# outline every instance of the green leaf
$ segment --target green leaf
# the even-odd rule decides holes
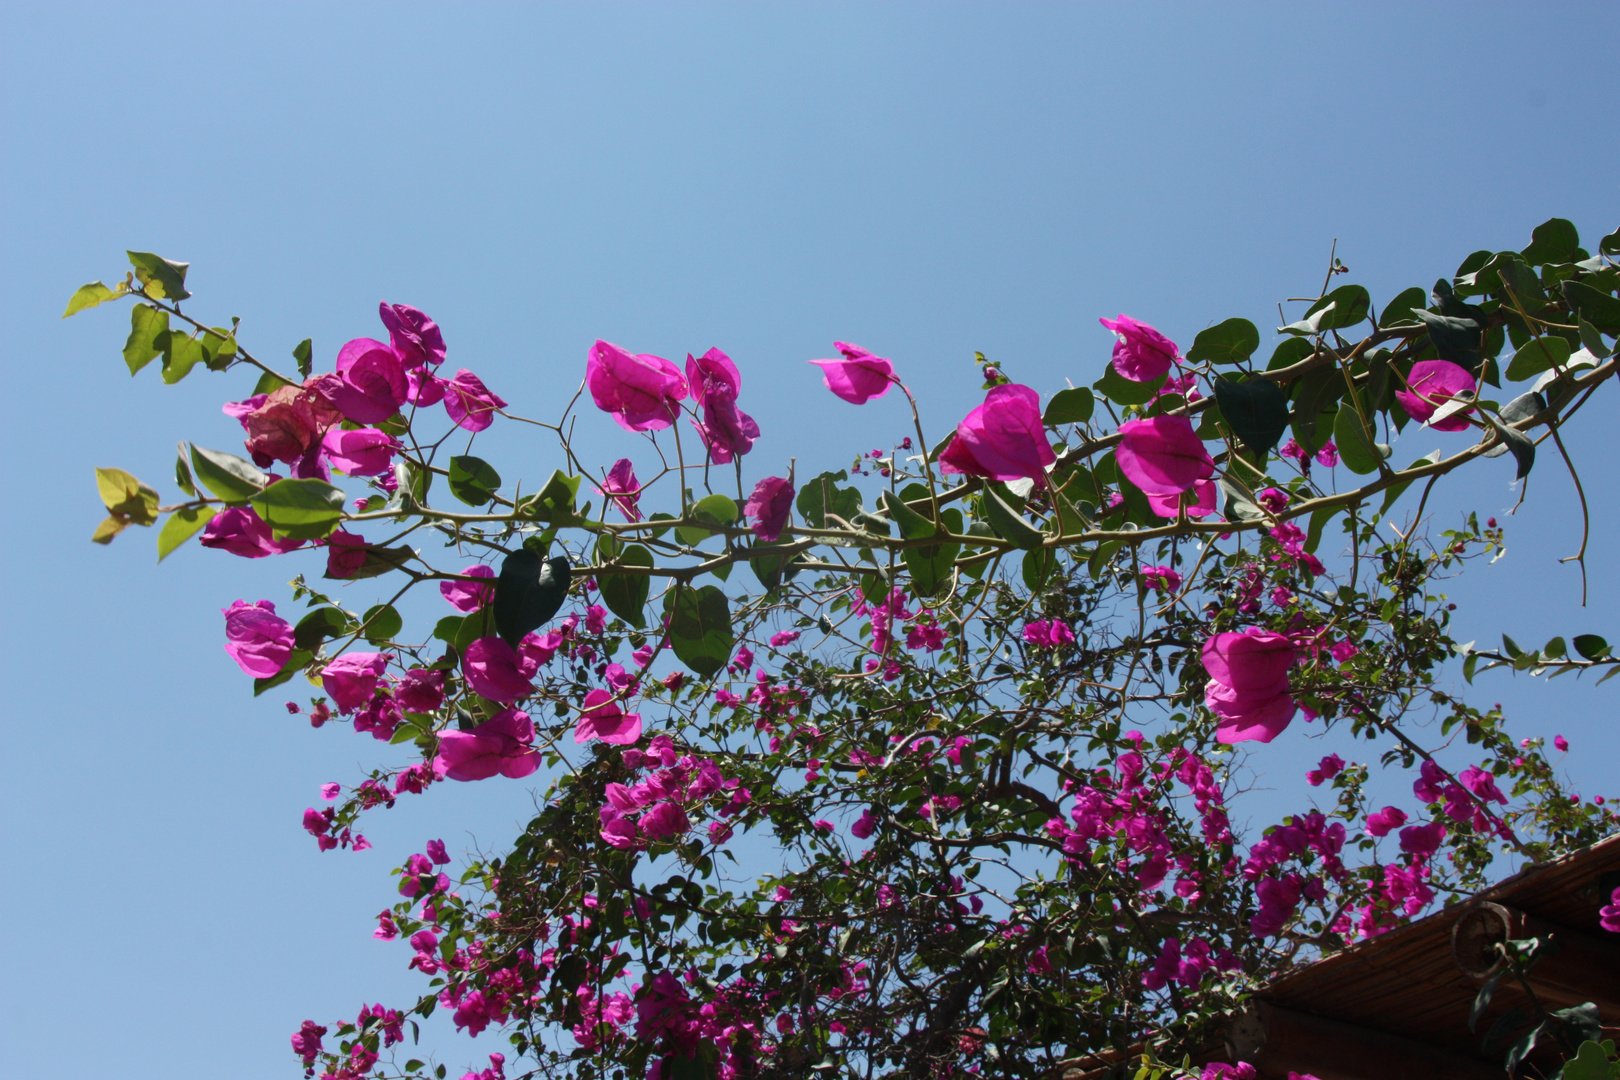
[[[955,561],[961,550],[961,544],[954,542],[903,549],[903,558],[912,579],[913,591],[920,596],[936,596],[947,590],[951,583]],[[953,507],[941,511],[942,524],[948,531],[961,534],[963,523],[961,511]],[[932,523],[917,515],[932,533]]]
[[[164,383],[172,385],[184,379],[196,364],[207,359],[206,350],[198,339],[182,333],[170,331],[167,336],[163,355],[162,376]]]
[[[1274,351],[1266,369],[1268,372],[1290,367],[1310,357],[1315,351],[1312,343],[1304,338],[1290,337],[1283,340]]]
[[[1127,405],[1145,404],[1153,398],[1166,381],[1164,376],[1148,382],[1138,382],[1122,377],[1110,362],[1105,370],[1103,377],[1093,384],[1093,388],[1111,402]]]
[[[701,678],[710,678],[725,668],[734,642],[728,600],[718,587],[707,585],[697,589],[683,583],[665,594],[665,608],[671,645],[677,657]]]
[[[292,352],[299,374],[306,378],[311,374],[313,353],[312,348],[312,339],[306,338],[295,347]]]
[[[732,526],[738,519],[740,514],[736,501],[723,494],[712,494],[696,502],[692,508],[692,516],[697,520],[720,527]]]
[[[98,280],[82,286],[73,294],[62,316],[64,319],[73,315],[80,311],[96,306],[106,301],[121,296],[125,290],[121,284],[117,291],[110,289]]]
[[[253,508],[277,535],[292,539],[316,539],[328,535],[343,517],[345,496],[342,490],[326,482],[311,478],[283,478],[257,493],[249,500]]]
[[[1378,326],[1383,329],[1399,326],[1415,325],[1421,321],[1414,312],[1425,308],[1427,301],[1427,295],[1421,287],[1412,287],[1401,292],[1389,302],[1378,321]]]
[[[295,648],[313,653],[325,640],[342,636],[352,630],[348,617],[341,609],[333,606],[322,606],[313,609],[300,619],[294,628],[294,644]]]
[[[409,546],[384,547],[368,544],[365,548],[364,560],[360,565],[339,577],[328,571],[323,574],[323,578],[350,581],[379,576],[401,568],[417,553]]]
[[[367,610],[361,618],[362,632],[367,641],[376,646],[393,639],[403,628],[404,623],[401,615],[392,605],[378,604]]]
[[[127,255],[135,270],[136,277],[143,285],[147,294],[156,298],[177,301],[186,299],[191,295],[185,288],[184,284],[189,264],[170,261],[152,253],[128,251]]]
[[[1532,469],[1535,458],[1535,443],[1527,434],[1503,423],[1498,417],[1486,410],[1481,409],[1481,413],[1513,455],[1517,464],[1516,479],[1523,479]]]
[[[295,675],[306,668],[313,658],[312,652],[296,650],[291,654],[279,673],[267,678],[255,678],[254,683],[254,697],[259,696],[269,689],[287,682]]]
[[[979,494],[986,519],[999,536],[1020,548],[1028,550],[1041,548],[1045,539],[1043,533],[1031,525],[1016,512],[994,489],[988,486]]]
[[[605,605],[615,614],[637,628],[645,627],[645,608],[650,588],[650,576],[619,574],[599,570],[596,580]],[[617,565],[650,569],[654,564],[653,556],[645,546],[630,543],[619,550],[613,560]]]
[[[501,477],[495,469],[482,459],[472,456],[454,456],[449,459],[448,472],[448,484],[453,495],[465,504],[477,507],[491,502],[501,486]]]
[[[574,517],[577,494],[582,477],[565,475],[561,470],[556,470],[538,495],[524,501],[526,508],[534,516],[542,520],[552,521]]]
[[[160,530],[157,541],[158,558],[160,562],[187,539],[204,527],[215,515],[216,509],[212,507],[184,507],[171,513]]]
[[[849,523],[862,509],[862,497],[860,491],[853,487],[838,488],[837,482],[849,479],[846,469],[835,472],[825,472],[805,483],[799,490],[795,502],[799,514],[808,526],[814,528],[834,528],[836,524],[829,524],[826,516],[829,512]]]
[[[515,648],[524,636],[552,618],[561,607],[572,579],[572,566],[565,556],[556,556],[546,559],[525,546],[507,555],[503,561],[498,576],[493,611],[495,624],[502,639]]]
[[[1440,358],[1460,365],[1472,372],[1476,370],[1480,362],[1482,340],[1480,323],[1470,319],[1436,314],[1425,310],[1414,310],[1413,314],[1425,324],[1430,339]]]
[[[1350,471],[1359,475],[1365,475],[1378,471],[1379,465],[1388,455],[1388,447],[1378,444],[1373,434],[1368,432],[1355,408],[1354,402],[1347,397],[1341,402],[1334,424],[1334,439],[1342,462]]]
[[[1572,351],[1570,343],[1562,337],[1548,335],[1533,339],[1517,350],[1506,371],[1506,377],[1511,381],[1523,381],[1555,367],[1563,367],[1569,360]]]
[[[1610,648],[1607,642],[1603,637],[1593,634],[1583,634],[1573,637],[1572,643],[1577,653],[1583,658],[1590,661],[1594,661],[1605,658],[1609,654]]]
[[[901,537],[907,539],[919,539],[935,535],[938,531],[934,522],[910,507],[904,499],[898,497],[887,491],[880,493],[880,504],[898,526]]]
[[[1371,306],[1370,294],[1362,285],[1347,284],[1332,291],[1317,301],[1308,309],[1304,321],[1293,326],[1310,327],[1309,333],[1314,333],[1353,326],[1367,319]]]
[[[1232,318],[1200,331],[1186,355],[1186,359],[1196,362],[1208,361],[1217,364],[1233,364],[1245,362],[1259,347],[1260,337],[1258,329],[1248,319]]]
[[[1561,1080],[1611,1080],[1620,1075],[1620,1070],[1611,1063],[1609,1055],[1598,1041],[1586,1040],[1579,1045],[1576,1056],[1564,1065]]]
[[[98,492],[109,513],[136,524],[151,525],[156,519],[156,511],[160,501],[157,492],[124,470],[98,467],[95,471]]]
[[[1401,495],[1411,486],[1412,480],[1406,480],[1394,484],[1385,490],[1384,498],[1379,513],[1380,517],[1384,516]],[[1418,459],[1408,466],[1406,471],[1420,467],[1434,464],[1440,460],[1442,454],[1437,450],[1425,457]]]
[[[1325,525],[1337,515],[1344,512],[1345,507],[1324,507],[1313,511],[1310,519],[1305,548],[1307,552],[1314,553],[1319,545]]]
[[[1288,427],[1290,410],[1287,395],[1273,380],[1256,377],[1241,383],[1222,378],[1212,380],[1212,388],[1228,428],[1262,460],[1277,444]]]
[[[1029,550],[1023,557],[1021,568],[1021,575],[1026,585],[1032,593],[1040,591],[1056,565],[1056,552],[1051,550]]]
[[[1067,424],[1087,422],[1093,414],[1095,403],[1094,393],[1090,388],[1080,387],[1058,391],[1047,404],[1043,417],[1044,426],[1053,427]]]
[[[1571,221],[1554,217],[1533,229],[1531,242],[1522,252],[1525,261],[1532,265],[1573,262],[1585,257],[1585,253],[1580,251],[1578,231]]]
[[[145,304],[138,304],[131,308],[131,330],[123,350],[123,355],[132,375],[164,353],[169,333],[169,314]]]
[[[1321,448],[1327,440],[1329,432],[1319,432],[1321,418],[1327,415],[1330,424],[1337,403],[1346,390],[1342,372],[1336,366],[1324,365],[1308,372],[1296,381],[1293,397],[1292,425],[1295,440],[1313,453]]]
[[[1620,331],[1620,300],[1607,292],[1601,291],[1584,282],[1571,279],[1561,283],[1560,287],[1564,300],[1580,318],[1612,335]]]
[[[1504,1067],[1508,1075],[1514,1075],[1519,1065],[1534,1049],[1542,1032],[1547,1026],[1545,1021],[1535,1026],[1511,1045],[1504,1060]]]
[[[1592,324],[1583,318],[1578,323],[1580,340],[1583,347],[1597,359],[1605,359],[1610,355],[1611,349],[1602,339],[1601,335]]]

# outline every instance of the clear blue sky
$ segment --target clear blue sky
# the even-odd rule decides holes
[[[8,371],[3,702],[8,768],[0,808],[12,884],[0,894],[7,957],[0,986],[0,1066],[7,1074],[182,1079],[295,1076],[286,1037],[305,1016],[327,1020],[416,992],[401,949],[370,940],[371,917],[392,898],[385,870],[435,835],[457,850],[502,843],[532,807],[523,784],[450,785],[367,823],[376,851],[319,855],[298,822],[324,780],[351,780],[381,749],[343,728],[312,731],[271,696],[257,701],[223,650],[219,610],[236,598],[286,600],[288,567],[188,548],[157,568],[149,532],[97,549],[93,465],[121,465],[165,490],[177,439],[224,447],[240,437],[217,407],[250,383],[197,374],[176,389],[123,372],[123,311],[57,318],[76,285],[120,276],[126,246],[193,262],[194,312],[243,317],[243,340],[273,358],[310,335],[324,364],[343,340],[374,333],[378,299],[415,303],[439,319],[456,360],[514,403],[548,413],[577,380],[595,337],[670,356],[721,345],[743,369],[744,404],[764,429],[748,474],[833,466],[906,433],[898,401],[854,409],[826,395],[804,362],[849,339],[892,357],[920,391],[931,432],[942,432],[979,398],[970,356],[979,348],[1043,392],[1098,377],[1110,344],[1096,317],[1127,311],[1187,345],[1200,327],[1236,314],[1275,327],[1276,301],[1318,289],[1331,242],[1376,300],[1447,274],[1473,249],[1523,246],[1533,225],[1555,214],[1573,219],[1589,242],[1620,224],[1620,119],[1611,94],[1620,9],[1611,3],[1395,5],[693,5],[37,4],[0,6],[0,277]],[[1586,415],[1571,439],[1596,505],[1591,607],[1579,613],[1575,571],[1553,561],[1579,543],[1568,481],[1545,454],[1504,561],[1457,584],[1466,638],[1599,631],[1618,641],[1613,427]],[[1509,704],[1516,732],[1570,735],[1577,779],[1613,787],[1615,688],[1485,676],[1475,696]],[[1299,773],[1334,744],[1291,731],[1259,767],[1290,807],[1308,798]],[[1450,502],[1499,514],[1513,502],[1505,459],[1477,469]],[[586,456],[618,457],[624,437],[602,417],[581,426]],[[443,1039],[452,1073],[500,1044]],[[528,452],[534,475],[554,467],[545,448]]]

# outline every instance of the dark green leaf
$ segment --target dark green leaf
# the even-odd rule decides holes
[[[342,636],[352,629],[347,617],[341,609],[331,606],[323,606],[312,609],[294,627],[294,645],[298,649],[313,653],[325,640]]]
[[[312,339],[306,338],[295,347],[292,352],[299,374],[306,378],[311,374],[313,354],[312,347]]]
[[[1021,568],[1021,575],[1026,586],[1033,592],[1039,592],[1056,566],[1056,552],[1052,550],[1029,550],[1023,557]]]
[[[1351,471],[1359,475],[1365,475],[1378,471],[1379,466],[1386,456],[1386,448],[1376,442],[1374,435],[1367,431],[1350,398],[1346,397],[1341,402],[1334,425],[1334,438],[1342,463]]]
[[[158,558],[160,562],[187,539],[206,526],[216,513],[214,507],[184,507],[173,512],[160,530],[157,543],[158,549]]]
[[[1267,372],[1291,367],[1314,354],[1314,345],[1304,338],[1290,337],[1283,340],[1274,351],[1267,365]]]
[[[493,607],[494,622],[500,637],[515,649],[525,635],[551,619],[560,608],[566,596],[572,577],[571,564],[565,556],[557,556],[547,559],[526,547],[506,555],[500,568]]]
[[[1512,399],[1501,411],[1500,416],[1503,421],[1511,424],[1534,416],[1546,407],[1546,401],[1540,393],[1531,391]],[[1484,457],[1497,457],[1508,452],[1508,445],[1504,442],[1487,451]]]
[[[186,459],[186,444],[182,441],[178,446],[178,453],[175,468],[175,476],[177,485],[183,492],[194,497],[198,494],[192,478],[191,471]]]
[[[116,292],[98,281],[81,286],[73,294],[61,318],[70,317],[78,312],[98,305],[122,294],[122,288]]]
[[[724,594],[713,585],[694,588],[688,585],[680,585],[666,593],[665,608],[670,643],[677,657],[701,678],[708,678],[724,670],[734,642],[728,602]]]
[[[556,469],[552,476],[541,490],[538,495],[524,500],[524,505],[533,516],[541,520],[552,521],[572,518],[575,513],[575,504],[582,477],[567,475]]]
[[[1335,289],[1314,304],[1306,313],[1306,322],[1313,322],[1319,330],[1341,329],[1356,325],[1367,318],[1371,305],[1370,295],[1365,287],[1357,284],[1348,284]]]
[[[1602,1044],[1592,1039],[1579,1044],[1576,1056],[1565,1064],[1559,1080],[1613,1080],[1620,1073],[1610,1061],[1610,1056],[1605,1050]]]
[[[403,629],[403,619],[399,612],[391,605],[379,604],[368,609],[362,617],[362,632],[367,641],[375,645],[379,645],[391,640]]]
[[[1186,355],[1186,359],[1196,362],[1208,361],[1217,364],[1233,364],[1245,362],[1259,347],[1260,337],[1258,330],[1250,320],[1239,318],[1231,318],[1200,331]]]
[[[1345,391],[1345,383],[1342,373],[1336,366],[1326,365],[1307,372],[1296,381],[1293,399],[1292,421],[1295,440],[1313,453],[1324,445],[1331,432],[1331,424],[1336,404]],[[1328,420],[1327,426],[1318,423],[1325,414]]]
[[[294,539],[315,539],[328,535],[343,517],[345,498],[342,490],[326,482],[311,478],[283,478],[254,495],[249,501],[254,509],[276,534]]]
[[[1531,1053],[1536,1045],[1540,1035],[1547,1025],[1545,1021],[1531,1029],[1518,1039],[1509,1049],[1504,1060],[1504,1067],[1509,1075],[1513,1075],[1522,1061]]]
[[[1310,519],[1305,546],[1305,550],[1312,553],[1316,551],[1326,524],[1339,514],[1344,512],[1346,508],[1342,507],[1324,507],[1313,511]]]
[[[899,528],[900,536],[907,539],[919,539],[935,535],[938,531],[933,521],[910,507],[904,499],[896,497],[886,490],[880,494],[880,504]]]
[[[256,697],[268,690],[284,683],[300,672],[312,661],[313,657],[309,651],[298,649],[293,651],[279,673],[266,678],[255,678],[254,683],[254,696]]]
[[[1559,285],[1564,299],[1579,318],[1612,335],[1620,331],[1620,300],[1607,292],[1601,291],[1582,281],[1566,280]]]
[[[604,603],[610,610],[631,625],[640,628],[645,626],[645,607],[649,593],[651,580],[649,576],[598,572],[597,581]],[[654,560],[648,548],[638,544],[629,544],[618,551],[614,562],[619,566],[646,568],[653,568]]]
[[[1085,387],[1067,389],[1057,392],[1047,404],[1043,417],[1043,422],[1046,426],[1051,427],[1074,423],[1083,423],[1089,420],[1093,413],[1095,402],[1093,391]]]
[[[1574,637],[1571,642],[1578,654],[1586,660],[1595,661],[1606,657],[1609,652],[1609,645],[1603,637],[1593,634],[1582,634]]]
[[[849,479],[846,470],[825,472],[807,482],[799,489],[795,504],[801,517],[810,528],[834,528],[837,524],[828,522],[826,515],[830,513],[850,523],[862,508],[862,498],[859,490],[853,487],[838,488],[837,482]]]
[[[999,536],[1020,548],[1028,550],[1041,548],[1045,538],[1042,532],[1031,525],[1024,519],[993,489],[987,486],[980,494],[981,502],[986,519]]]
[[[1378,321],[1379,328],[1386,328],[1416,324],[1420,321],[1414,312],[1425,308],[1427,301],[1427,294],[1419,287],[1413,287],[1403,291],[1391,300],[1384,310]]]
[[[1476,1031],[1478,1021],[1489,1006],[1499,982],[1506,970],[1499,971],[1485,982],[1480,988],[1475,997],[1468,1019],[1468,1027],[1471,1033]]]
[[[170,261],[151,253],[128,251],[129,260],[134,267],[137,278],[145,288],[146,293],[156,298],[178,301],[186,299],[191,295],[185,288],[184,284],[189,264]]]
[[[123,350],[123,355],[132,375],[164,353],[169,331],[169,314],[145,304],[138,304],[131,308],[131,330]]]
[[[1599,243],[1599,251],[1606,255],[1620,255],[1620,230],[1616,230],[1602,237]]]
[[[1591,323],[1581,318],[1578,324],[1581,345],[1597,359],[1605,359],[1610,355],[1611,349],[1602,339],[1601,335]]]
[[[1513,455],[1517,464],[1516,479],[1523,479],[1532,469],[1535,458],[1535,442],[1526,434],[1503,423],[1499,418],[1482,408],[1481,413]]]
[[[1213,391],[1227,425],[1233,434],[1262,460],[1277,444],[1288,427],[1290,410],[1287,395],[1273,380],[1255,377],[1241,383],[1225,379],[1212,379]]]
[[[913,591],[920,596],[937,596],[950,586],[955,560],[962,549],[959,543],[951,542],[903,549],[903,558],[912,579]],[[960,509],[947,508],[940,512],[945,530],[961,535],[963,520]],[[925,519],[921,519],[932,534],[933,526]]]
[[[1103,377],[1092,385],[1095,390],[1114,403],[1127,405],[1144,404],[1151,400],[1165,381],[1165,377],[1146,382],[1138,382],[1124,378],[1118,373],[1110,362],[1106,369]]]
[[[1570,343],[1562,337],[1549,335],[1533,339],[1517,350],[1506,371],[1506,377],[1511,381],[1523,381],[1555,367],[1563,367],[1568,361],[1572,351]]]
[[[1565,219],[1554,217],[1533,229],[1531,242],[1521,253],[1528,264],[1539,266],[1546,263],[1560,263],[1573,262],[1586,256],[1580,249],[1578,232],[1574,224]]]
[[[1481,359],[1481,325],[1473,320],[1440,315],[1424,310],[1414,310],[1413,314],[1425,324],[1430,338],[1440,358],[1460,365],[1472,372],[1477,369]]]
[[[453,495],[465,504],[472,506],[481,506],[490,502],[498,491],[502,482],[499,473],[483,459],[472,456],[452,456],[448,464],[448,484]]]

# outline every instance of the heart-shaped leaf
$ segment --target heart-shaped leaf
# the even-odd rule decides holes
[[[550,620],[560,608],[566,596],[572,575],[571,565],[566,557],[558,556],[546,559],[525,547],[506,555],[498,575],[493,611],[497,634],[514,649],[524,636]]]

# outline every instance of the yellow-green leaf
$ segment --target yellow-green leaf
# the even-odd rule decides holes
[[[217,512],[214,507],[184,507],[171,514],[165,522],[158,535],[158,558],[160,562],[169,554],[206,525]]]
[[[121,282],[116,290],[109,288],[99,281],[80,286],[70,299],[62,318],[70,317],[80,311],[93,307],[122,295],[127,290]]]

